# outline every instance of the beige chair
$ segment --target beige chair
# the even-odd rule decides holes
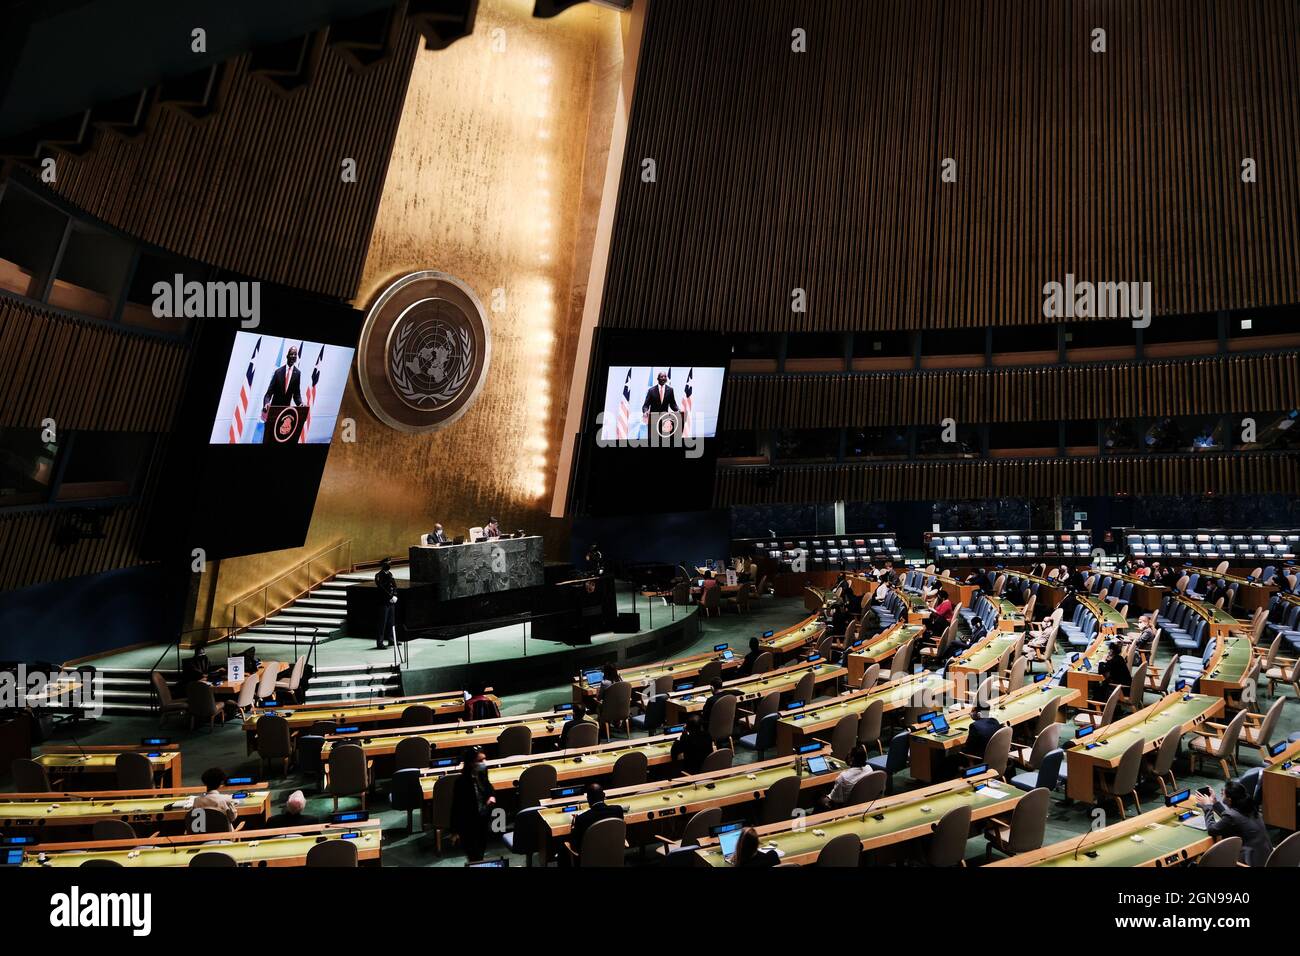
[[[1059,730],[1053,722],[1041,730],[1035,738],[1031,746],[1013,745],[1010,751],[1010,759],[1018,766],[1026,770],[1037,770],[1047,753],[1056,748],[1059,742]]]
[[[993,734],[988,743],[982,756],[967,754],[962,754],[968,765],[973,766],[983,764],[1000,776],[1005,775],[1008,762],[1013,730],[1011,726],[1003,726]]]
[[[431,747],[428,738],[416,735],[400,738],[394,752],[394,770],[413,769],[423,769],[428,767],[431,761]]]
[[[1286,697],[1278,697],[1263,717],[1248,711],[1241,733],[1241,743],[1257,748],[1262,759],[1268,759],[1273,735],[1281,717],[1286,700]]]
[[[1159,672],[1158,676],[1153,674],[1149,666],[1147,674],[1148,687],[1144,692],[1144,702],[1147,695],[1152,695],[1159,699],[1167,695],[1174,675],[1178,674],[1180,669],[1180,655],[1175,655]]]
[[[858,689],[871,689],[880,680],[881,668],[879,663],[871,663],[864,671],[862,679]]]
[[[858,721],[857,734],[857,741],[867,746],[874,745],[879,753],[883,755],[884,751],[881,742],[883,728],[884,700],[873,700],[871,704],[863,711]]]
[[[453,832],[452,813],[454,802],[456,774],[446,774],[435,778],[431,802],[430,824],[434,832],[436,852],[441,856],[443,849],[443,836]]]
[[[909,672],[909,668],[914,641],[907,641],[895,652],[888,669],[880,672],[881,681],[888,682],[906,676]]]
[[[424,727],[431,726],[434,722],[434,715],[433,710],[430,706],[422,704],[412,704],[403,709],[400,719],[400,727]]]
[[[1099,729],[1110,724],[1115,718],[1122,695],[1122,689],[1116,686],[1112,691],[1104,704],[1089,700],[1083,702],[1080,709],[1074,716],[1074,723],[1080,727],[1091,727]]]
[[[935,867],[965,866],[965,848],[970,835],[971,815],[971,805],[960,805],[945,813],[935,826],[932,834],[928,839],[924,853],[927,865]]]
[[[219,717],[224,724],[224,709],[217,705],[213,685],[202,681],[192,681],[187,688],[187,701],[192,730],[201,722],[207,722],[210,733]]]
[[[815,695],[815,676],[812,670],[808,670],[801,677],[789,699],[793,701],[803,701],[806,703],[812,703]]]
[[[618,757],[612,769],[610,787],[614,789],[636,786],[643,784],[648,780],[648,757],[644,751],[634,750],[622,754]]]
[[[1144,741],[1139,738],[1123,754],[1114,772],[1103,772],[1099,775],[1098,788],[1099,795],[1115,799],[1122,819],[1126,818],[1124,802],[1123,798],[1132,795],[1138,815],[1142,812],[1137,790],[1137,784],[1142,762]]]
[[[780,704],[780,691],[773,691],[766,694],[759,700],[752,713],[738,717],[737,723],[750,732],[754,731],[763,717],[778,711]]]
[[[753,665],[751,673],[754,675],[758,675],[766,673],[774,669],[774,654],[770,651],[764,651],[758,655]]]
[[[301,683],[307,661],[306,655],[300,657],[295,661],[288,678],[276,680],[275,686],[277,691],[285,691],[290,700],[298,701],[298,690]]]
[[[591,825],[583,835],[581,849],[577,856],[577,865],[581,867],[623,867],[625,862],[626,840],[626,824],[622,818],[605,818]]]
[[[860,778],[853,786],[850,792],[846,806],[855,806],[871,802],[879,798],[884,792],[888,779],[888,774],[880,770],[873,770]]]
[[[1146,678],[1148,666],[1144,661],[1136,666],[1131,672],[1131,681],[1127,693],[1121,693],[1120,705],[1131,711],[1143,709],[1146,689]]]
[[[815,865],[821,867],[857,868],[860,864],[862,852],[861,842],[857,835],[852,833],[844,833],[834,838],[825,844],[819,852]]]
[[[98,820],[93,824],[91,838],[96,841],[109,840],[136,839],[138,836],[131,825],[126,821],[115,819]]]
[[[1052,698],[1044,707],[1036,719],[1031,734],[1035,738],[1040,735],[1047,729],[1055,727],[1058,722],[1060,698]]]
[[[937,644],[921,647],[918,653],[922,660],[942,660],[947,656],[953,640],[957,620],[954,616],[953,623],[944,629]]]
[[[526,724],[516,724],[505,727],[497,737],[496,746],[496,754],[498,758],[503,758],[528,755],[532,753],[532,729]],[[623,687],[630,690],[630,686],[625,682],[620,682]]]
[[[1182,733],[1170,732],[1166,736],[1153,756],[1145,761],[1145,770],[1148,776],[1154,778],[1160,787],[1163,797],[1177,791],[1177,782],[1172,768],[1177,757],[1182,737]],[[1166,776],[1170,784],[1166,787]]]
[[[254,709],[256,702],[257,681],[251,678],[247,678],[241,682],[235,703],[236,709],[241,720],[246,719]]]
[[[329,777],[326,793],[333,798],[334,811],[337,812],[339,799],[343,797],[360,797],[362,809],[366,810],[370,783],[369,767],[362,747],[355,744],[342,744],[332,748],[329,757]]]
[[[627,736],[631,736],[630,708],[632,687],[627,681],[619,681],[607,688],[601,698],[598,714],[601,734],[607,738],[612,739],[613,726],[621,726]]]
[[[358,866],[358,851],[354,840],[334,839],[318,843],[311,847],[305,858],[305,866],[312,867],[354,868]]]
[[[1200,760],[1207,757],[1218,761],[1225,780],[1229,780],[1236,771],[1236,755],[1238,743],[1248,712],[1242,709],[1225,725],[1209,722],[1199,725],[1200,729],[1192,731],[1188,749],[1189,769],[1194,774]]]
[[[258,700],[276,700],[277,685],[281,662],[275,661],[269,661],[264,664],[259,680],[257,694]]]
[[[1012,662],[1007,678],[1002,682],[1001,687],[1004,694],[1009,694],[1024,686],[1026,682],[1026,676],[1029,664],[1028,656],[1021,655]]]
[[[517,783],[516,796],[520,810],[538,806],[542,800],[549,798],[551,791],[556,787],[558,780],[558,772],[553,764],[541,763],[528,766],[521,773]],[[615,770],[617,775],[617,764]]]
[[[578,721],[571,727],[566,741],[567,749],[582,749],[596,746],[599,742],[599,726],[593,721]]]
[[[842,761],[847,760],[849,754],[858,741],[859,714],[846,714],[839,719],[833,729],[829,743],[832,755],[837,759]]]
[[[1196,865],[1203,868],[1236,867],[1241,854],[1242,846],[1242,838],[1235,836],[1229,836],[1219,840],[1197,860]]]
[[[699,811],[691,816],[682,832],[680,839],[673,839],[660,835],[656,837],[662,844],[656,848],[656,853],[663,857],[683,846],[691,846],[708,837],[712,828],[722,823],[722,809],[718,807],[711,807]]]
[[[1281,683],[1290,684],[1295,694],[1300,698],[1300,656],[1291,662],[1278,656],[1275,666],[1263,670],[1263,676],[1268,682],[1268,692],[1270,696],[1276,695],[1276,684]]]
[[[231,832],[237,828],[223,811],[212,808],[193,808],[186,815],[186,833],[191,834],[211,834]],[[240,821],[237,829],[242,829],[245,821]]]
[[[159,672],[153,671],[150,675],[151,684],[159,702],[159,725],[161,726],[166,717],[174,715],[182,716],[188,713],[188,704],[173,697],[169,685]]]
[[[701,667],[694,683],[698,686],[702,687],[711,684],[712,680],[721,678],[722,674],[722,665],[720,661],[714,660],[708,662]],[[671,682],[667,690],[671,691]]]
[[[272,761],[279,761],[282,775],[288,772],[288,762],[293,753],[291,734],[287,719],[277,714],[261,716],[256,723],[256,737],[258,754],[261,759],[263,772]]]
[[[727,769],[732,766],[734,758],[734,751],[728,747],[714,751],[708,755],[702,763],[700,773],[704,774]]]
[[[800,795],[800,778],[796,776],[787,776],[779,779],[769,786],[763,796],[760,811],[760,825],[776,824],[789,822],[798,803]]]
[[[190,858],[188,867],[236,867],[237,863],[234,858],[227,853],[216,851],[203,851]]]
[[[1294,868],[1300,865],[1300,833],[1294,833],[1286,838],[1273,849],[1265,864],[1266,868]]]
[[[145,754],[132,751],[126,751],[117,755],[115,762],[116,790],[147,790],[156,788],[152,763]]]
[[[715,700],[711,709],[707,728],[710,736],[715,742],[725,740],[730,744],[735,727],[738,698],[734,695],[726,695]]]
[[[1041,786],[1024,795],[1014,808],[1010,819],[994,817],[985,827],[984,835],[987,841],[986,858],[991,858],[994,850],[1012,856],[1040,848],[1043,843],[1051,792]]]
[[[48,793],[52,791],[48,775],[42,764],[28,758],[18,757],[11,762],[11,772],[14,781],[15,791],[21,793]]]

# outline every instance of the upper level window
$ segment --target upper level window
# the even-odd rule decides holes
[[[43,440],[47,435],[39,428],[1,428],[0,433],[0,507],[7,507],[43,503],[48,499],[55,475],[55,467],[58,451],[57,442]]]

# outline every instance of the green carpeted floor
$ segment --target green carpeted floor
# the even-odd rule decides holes
[[[198,785],[200,774],[209,766],[220,766],[229,773],[259,774],[258,758],[245,753],[244,737],[236,721],[210,732],[167,731],[183,745],[185,784]],[[682,656],[708,649],[724,641],[743,651],[749,639],[765,630],[783,628],[805,616],[800,600],[765,598],[751,615],[728,614],[707,620],[696,644],[673,655]],[[385,798],[371,799],[371,809],[383,819],[386,832],[384,864],[388,866],[463,866],[465,859],[452,849],[443,858],[434,854],[432,834],[405,835],[405,813],[387,809]],[[156,720],[146,718],[107,717],[76,729],[76,740],[83,744],[131,743],[157,730]],[[1063,805],[1059,792],[1049,814],[1046,839],[1048,843],[1079,836],[1094,826],[1093,807],[1077,804]],[[570,688],[566,685],[514,696],[504,687],[498,687],[507,715],[545,710],[570,699]],[[1222,779],[1206,765],[1197,776],[1188,775],[1184,761],[1174,767],[1180,786],[1222,785]],[[1300,729],[1300,702],[1289,700],[1283,710],[1279,740]],[[304,782],[294,774],[272,782],[277,802]],[[333,801],[308,791],[308,812],[322,816],[329,814]],[[968,846],[968,860],[973,863],[984,860],[984,840],[975,837]],[[1253,748],[1242,748],[1241,770],[1261,763]],[[1159,791],[1142,792],[1143,809],[1152,809],[1159,805]],[[904,772],[895,778],[895,786],[902,791],[917,786]],[[72,742],[72,728],[57,730],[53,743]],[[1263,710],[1274,702],[1262,690],[1256,709]],[[504,855],[509,851],[499,842],[489,849],[489,855]],[[737,762],[755,759],[751,752],[738,751]],[[1114,815],[1113,805],[1102,809]],[[5,789],[13,789],[6,778]]]

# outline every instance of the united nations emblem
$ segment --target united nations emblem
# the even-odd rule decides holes
[[[363,393],[374,414],[392,427],[412,434],[444,428],[459,419],[476,400],[485,380],[490,360],[490,327],[479,301],[470,289],[454,277],[431,271],[404,276],[384,291],[369,310],[358,351],[358,370]]]

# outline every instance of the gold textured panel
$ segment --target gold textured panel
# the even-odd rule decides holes
[[[487,309],[493,332],[492,362],[481,398],[457,424],[432,435],[404,435],[382,424],[368,410],[353,376],[339,416],[356,420],[356,443],[334,440],[305,548],[221,562],[212,608],[198,608],[199,622],[222,623],[227,603],[334,542],[351,539],[354,562],[401,553],[439,519],[454,536],[494,513],[506,528],[548,533],[548,557],[567,555],[565,528],[547,517],[589,264],[610,136],[622,41],[618,14],[585,4],[549,21],[531,18],[531,0],[483,0],[473,35],[440,52],[423,50],[417,55],[355,305],[364,309],[394,278],[427,268],[453,274],[473,288]]]

